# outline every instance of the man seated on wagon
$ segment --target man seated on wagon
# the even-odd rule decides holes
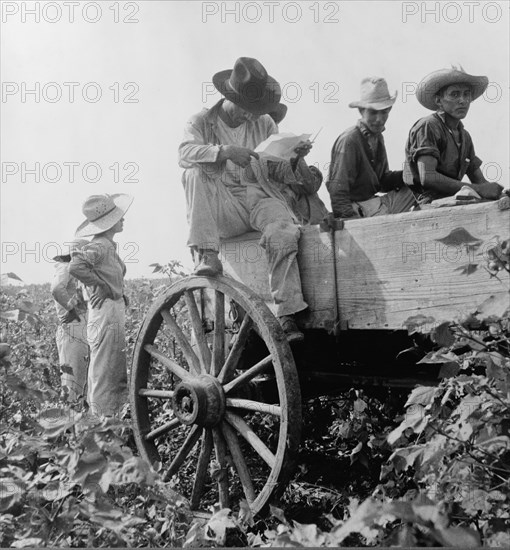
[[[251,169],[247,177],[246,170],[258,154],[253,151],[259,144],[277,131],[276,124],[268,113],[278,110],[281,92],[278,82],[268,74],[260,62],[253,58],[243,57],[237,60],[232,70],[221,71],[213,76],[213,83],[224,97],[210,109],[204,109],[189,120],[185,129],[184,138],[179,147],[179,164],[184,170],[182,179],[187,201],[187,213],[190,230],[188,242],[196,260],[195,275],[215,276],[223,271],[218,255],[221,239],[237,236],[252,230],[262,231],[261,245],[265,250],[268,263],[270,290],[276,306],[276,314],[290,341],[304,338],[295,323],[294,314],[308,307],[304,300],[296,257],[300,232],[296,217],[280,192],[271,185],[263,185],[267,180],[254,162],[255,178]],[[298,152],[302,157],[309,151],[310,145],[306,143]]]
[[[309,144],[305,144],[293,152],[297,154],[289,163],[285,162],[276,163],[268,160],[268,175],[272,183],[279,187],[287,202],[302,225],[311,224],[319,224],[328,214],[327,208],[319,197],[318,193],[323,181],[323,175],[319,168],[313,165],[307,165],[302,158],[310,151]],[[282,122],[287,113],[287,106],[280,103],[274,111],[269,113],[277,126]]]
[[[484,76],[472,76],[461,70],[452,68],[434,71],[425,77],[418,85],[416,95],[419,102],[426,108],[435,112],[417,121],[411,128],[406,145],[406,162],[404,170],[404,181],[415,189],[419,196],[420,203],[426,203],[436,199],[455,195],[463,186],[467,186],[478,193],[480,197],[487,199],[498,199],[503,189],[499,184],[485,180],[480,167],[482,162],[475,154],[473,143],[470,135],[465,129],[461,121],[466,117],[471,103],[483,94],[488,85],[488,78]],[[461,181],[466,174],[472,184]]]
[[[401,171],[390,173],[384,140],[382,134],[391,109],[396,100],[397,92],[391,97],[385,78],[369,77],[361,81],[361,99],[348,105],[352,108],[358,108],[361,118],[356,125],[343,132],[337,139],[332,149],[331,160],[327,185],[331,200],[332,208],[335,217],[347,218],[366,217],[410,211],[417,203],[411,190],[403,183]],[[386,192],[381,196],[376,193]]]

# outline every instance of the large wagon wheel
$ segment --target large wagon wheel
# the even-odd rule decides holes
[[[218,502],[222,507],[237,508],[242,498],[247,501],[252,513],[258,513],[277,488],[283,488],[289,473],[290,457],[299,444],[301,425],[301,402],[298,378],[292,354],[280,325],[260,297],[233,279],[221,277],[190,277],[173,284],[151,307],[140,330],[134,352],[130,393],[132,406],[134,435],[141,455],[151,463],[159,463],[166,480],[172,480],[176,490],[188,498],[192,510],[204,510]],[[262,359],[249,361],[245,346],[255,333],[264,351]],[[276,389],[269,400],[263,400],[254,389],[261,380]],[[230,311],[245,312],[242,321],[232,327],[227,319]],[[204,313],[203,300],[206,295],[212,310],[209,320]]]

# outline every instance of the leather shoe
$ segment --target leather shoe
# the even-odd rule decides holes
[[[223,269],[222,264],[218,256],[218,252],[213,250],[209,250],[201,250],[198,254],[199,262],[194,271],[194,275],[203,276],[209,276],[213,277],[219,275],[223,273]]]
[[[283,329],[289,343],[304,340],[304,335],[299,329],[293,316],[291,315],[287,315],[279,317],[278,316],[278,320]]]

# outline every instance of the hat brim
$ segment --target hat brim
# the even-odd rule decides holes
[[[444,87],[457,84],[465,84],[470,86],[472,90],[472,102],[483,94],[487,87],[489,82],[488,78],[484,76],[474,76],[455,69],[442,69],[433,72],[426,76],[419,84],[416,93],[416,97],[421,105],[430,110],[436,111],[438,108],[435,98],[437,93]]]
[[[67,255],[58,255],[54,257],[53,256],[53,261],[57,262],[61,262],[68,263],[71,261],[71,255],[69,254],[65,254]]]
[[[86,220],[80,224],[75,233],[75,237],[82,237],[93,236],[104,232],[113,227],[125,214],[133,202],[134,198],[126,194],[112,194],[111,197],[114,201],[115,207],[112,211],[99,219],[92,222],[88,220]]]
[[[284,104],[280,103],[275,107],[277,108],[268,113],[273,119],[275,123],[277,125],[281,123],[285,117],[287,113],[288,107]]]
[[[259,115],[268,114],[276,110],[279,104],[281,95],[279,91],[279,84],[274,78],[268,75],[264,93],[261,97],[247,98],[241,95],[232,89],[229,84],[229,80],[233,70],[225,70],[217,73],[213,76],[213,83],[218,91],[227,99],[238,105],[243,109],[255,115]]]
[[[383,110],[388,108],[392,106],[396,102],[397,96],[397,91],[394,96],[391,96],[387,99],[382,101],[376,102],[371,102],[357,101],[349,103],[349,108],[369,108],[375,110]]]

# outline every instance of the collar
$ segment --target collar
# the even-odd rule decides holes
[[[209,123],[214,125],[217,121],[217,119],[219,115],[219,110],[224,102],[225,98],[221,98],[215,105],[209,109],[207,111],[204,116],[204,119]]]
[[[363,136],[368,139],[375,139],[379,140],[380,134],[376,134],[372,133],[363,121],[362,119],[359,119],[357,125],[359,128]]]
[[[437,111],[435,114],[443,123],[447,128],[449,131],[450,129],[446,123],[445,111]],[[458,129],[461,130],[464,128],[463,124],[461,120],[459,120],[458,123]]]
[[[114,249],[117,250],[118,243],[104,236],[94,236],[92,240],[89,242],[94,243],[98,243],[104,246],[105,245]]]

